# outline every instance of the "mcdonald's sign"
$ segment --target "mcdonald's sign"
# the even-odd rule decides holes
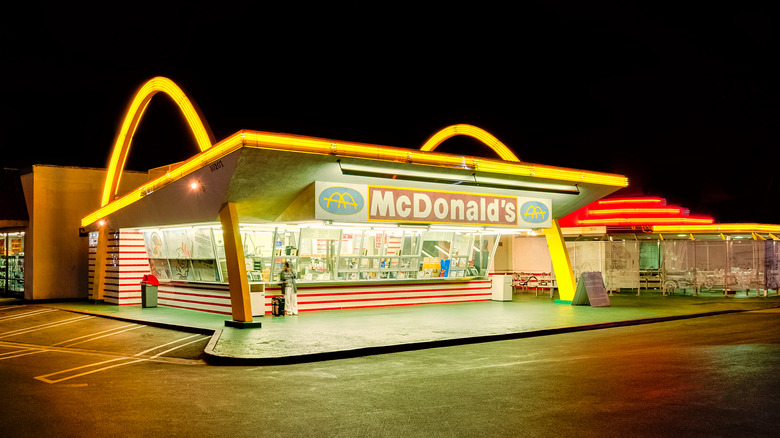
[[[336,220],[344,222],[370,223],[374,222],[399,223],[441,224],[530,228],[550,228],[552,223],[551,203],[549,199],[526,198],[497,193],[488,193],[436,190],[417,188],[335,183],[316,181],[315,186],[316,197],[315,218],[323,220]]]

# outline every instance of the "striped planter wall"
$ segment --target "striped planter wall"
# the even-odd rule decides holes
[[[231,304],[229,288],[229,284],[215,284],[191,283],[180,281],[169,281],[161,281],[158,290],[158,305],[162,305],[172,307],[227,315],[231,315]]]
[[[106,263],[106,276],[103,297],[105,303],[120,305],[141,305],[140,283],[144,275],[150,273],[149,266],[142,233],[133,231],[122,230],[109,233]],[[89,253],[89,287],[92,288],[94,278],[95,258],[96,247],[94,242],[90,242]]]

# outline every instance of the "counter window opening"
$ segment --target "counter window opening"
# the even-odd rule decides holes
[[[248,280],[253,283],[275,283],[285,262],[289,262],[301,282],[355,281],[482,277],[487,275],[499,238],[497,233],[487,234],[471,231],[432,231],[417,229],[371,229],[367,227],[341,228],[320,227],[300,228],[296,226],[282,225],[277,227],[245,226],[240,229]],[[219,226],[142,229],[152,274],[163,280],[228,283],[228,279],[222,231]]]

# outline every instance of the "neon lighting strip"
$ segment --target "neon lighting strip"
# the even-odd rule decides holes
[[[213,145],[213,137],[197,110],[181,89],[172,80],[162,77],[155,77],[144,84],[139,88],[127,109],[124,120],[116,139],[110,161],[108,166],[106,182],[101,201],[101,206],[105,206],[114,199],[117,193],[122,171],[124,168],[132,139],[145,110],[153,96],[159,92],[165,93],[176,103],[190,128],[201,151],[205,151]]]
[[[457,124],[442,129],[432,136],[420,149],[422,151],[432,151],[444,141],[456,135],[465,135],[470,136],[480,141],[492,149],[504,160],[508,161],[519,162],[520,160],[509,148],[491,134],[476,126],[464,124]]]
[[[477,170],[500,174],[555,179],[577,183],[583,182],[621,187],[627,186],[627,177],[620,175],[585,171],[533,164],[528,164],[439,153],[414,151],[409,149],[378,145],[336,141],[318,138],[244,130],[240,132],[246,146],[267,149],[315,153],[386,161],[390,161]]]
[[[191,173],[207,164],[225,156],[241,147],[241,139],[238,135],[234,135],[219,143],[213,147],[185,161],[182,165],[160,177],[145,184],[134,190],[122,197],[104,206],[82,219],[81,224],[82,227],[89,225],[100,219],[137,201],[147,194],[159,189]],[[106,182],[109,182],[108,175]]]
[[[741,224],[723,224],[701,225],[681,225],[677,226],[669,225],[659,225],[653,226],[653,232],[658,233],[746,233],[753,232],[776,233],[780,232],[780,225],[770,225],[754,223],[743,223]]]
[[[600,205],[604,205],[626,203],[652,204],[665,204],[665,200],[661,198],[617,198],[613,199],[603,199],[596,202]]]
[[[408,149],[376,145],[336,141],[312,137],[244,130],[234,134],[186,161],[182,165],[85,217],[81,226],[86,226],[138,200],[145,195],[177,180],[212,162],[229,154],[242,147],[311,153],[389,161],[396,161],[444,167],[466,168],[501,174],[556,179],[573,182],[584,182],[612,186],[625,187],[628,182],[626,176],[548,166],[483,159],[439,153],[412,151]]]
[[[588,215],[608,215],[615,214],[613,215],[628,214],[682,214],[682,208],[614,208],[616,209],[593,210],[588,210]]]

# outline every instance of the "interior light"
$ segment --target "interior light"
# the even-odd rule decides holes
[[[449,252],[445,251],[444,249],[437,245],[434,245],[439,251],[445,253],[448,259],[450,257]]]

